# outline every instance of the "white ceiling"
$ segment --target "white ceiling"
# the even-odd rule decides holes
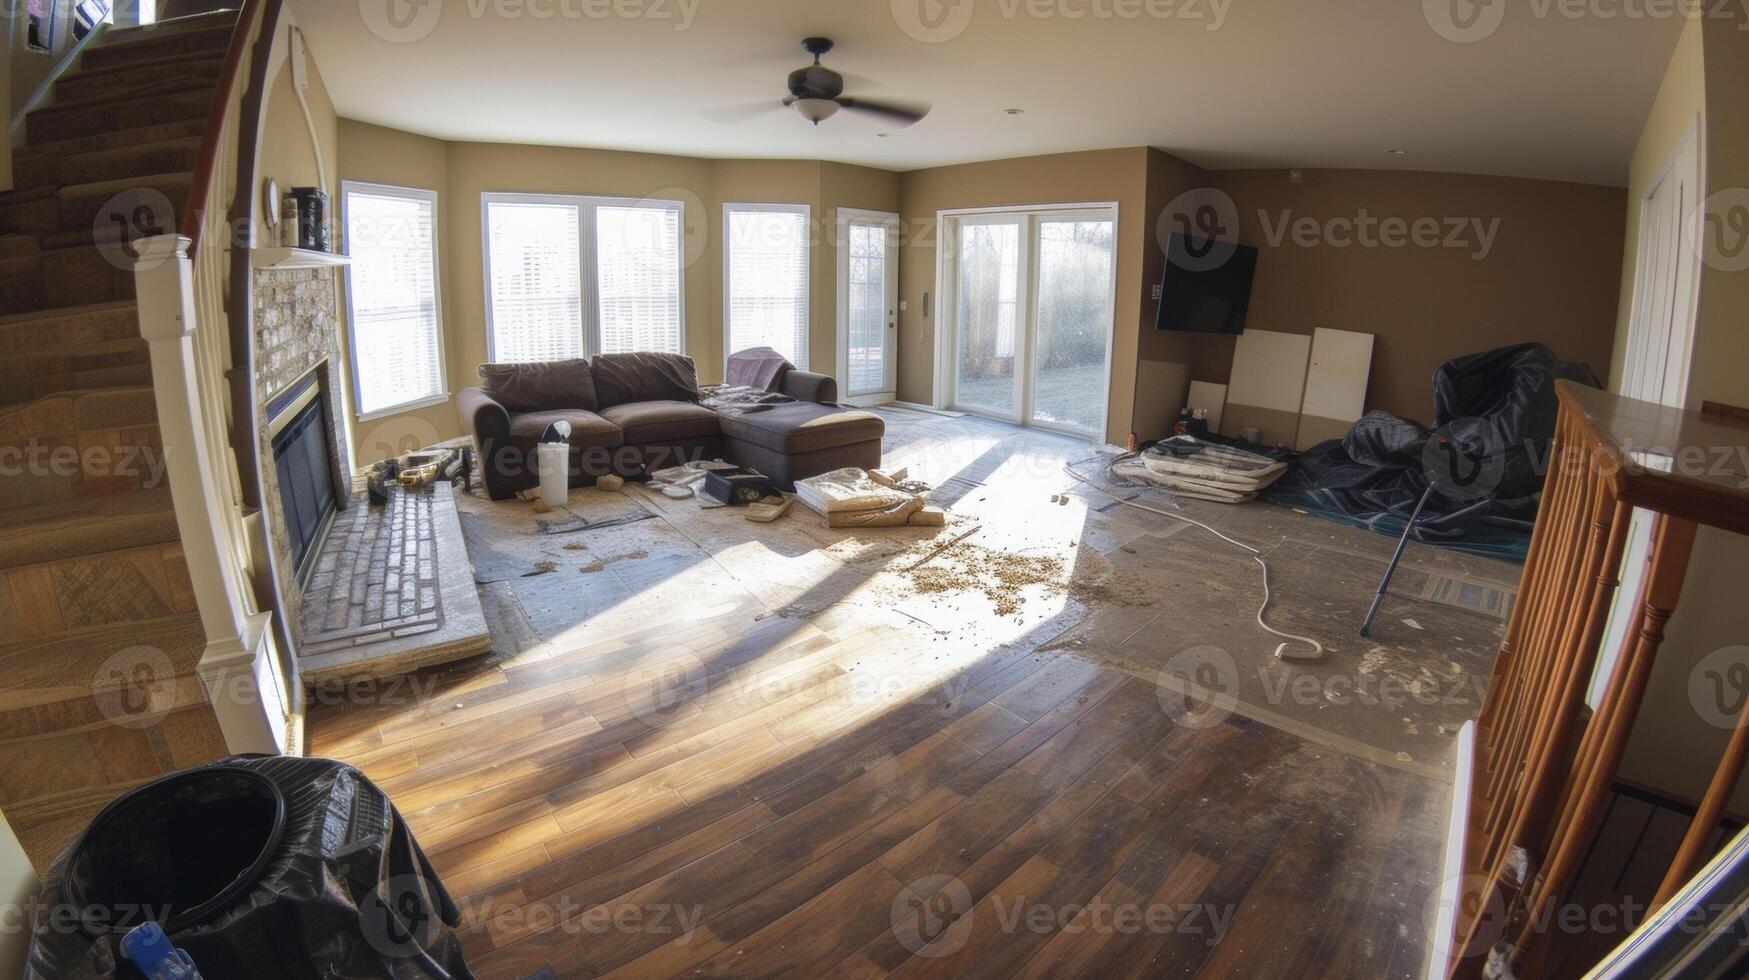
[[[1619,184],[1681,26],[1676,18],[1567,16],[1571,5],[1488,0],[1292,0],[289,0],[342,116],[449,139],[605,147],[710,157],[817,158],[898,169],[1101,147],[1154,145],[1207,167],[1393,168],[1509,175]],[[881,137],[882,124],[844,112],[815,128],[788,109],[732,121],[736,110],[784,96],[784,75],[807,61],[799,39],[818,33],[838,42],[824,63],[850,76],[846,94],[932,101],[934,111],[918,125]],[[1586,9],[1639,10],[1655,5],[1598,2]],[[1454,10],[1478,39],[1455,40]]]

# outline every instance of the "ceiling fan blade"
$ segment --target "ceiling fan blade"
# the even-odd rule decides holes
[[[728,124],[742,123],[785,108],[788,102],[781,100],[763,99],[755,102],[723,107],[717,107],[703,110],[702,115],[717,123]]]
[[[916,123],[927,115],[931,107],[926,104],[862,99],[847,97],[843,97],[836,100],[843,108],[877,115],[903,125],[910,125]]]

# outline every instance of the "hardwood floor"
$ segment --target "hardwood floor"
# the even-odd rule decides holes
[[[1389,766],[1220,710],[1187,715],[1149,679],[1078,651],[1044,649],[1065,623],[998,638],[928,625],[878,596],[852,561],[762,601],[734,593],[734,575],[795,577],[788,563],[816,560],[813,549],[767,537],[759,555],[710,539],[707,559],[666,551],[654,519],[615,533],[640,536],[642,557],[611,564],[631,599],[572,598],[586,627],[480,659],[326,697],[310,713],[311,751],[355,763],[389,792],[467,915],[462,937],[471,967],[484,978],[619,976],[1419,976],[1425,959],[1449,785],[1408,768]],[[573,572],[523,596],[531,623],[561,622],[564,597],[606,577]],[[970,605],[954,613],[993,625]]]
[[[433,672],[421,705],[344,705],[319,710],[314,750],[354,761],[391,793],[469,916],[464,943],[481,977],[523,977],[550,966],[556,975],[958,975],[1415,976],[1424,956],[1421,914],[1431,899],[1445,786],[1327,749],[1236,716],[1201,731],[1173,724],[1146,681],[1070,656],[997,650],[892,704],[870,704],[867,682],[903,683],[924,653],[882,649],[879,635],[853,626],[789,630],[770,619],[737,636],[729,623],[700,623],[679,637],[664,628],[591,646],[530,669],[494,667]],[[656,696],[618,673],[641,656],[686,658],[685,649],[710,651],[709,667]]]

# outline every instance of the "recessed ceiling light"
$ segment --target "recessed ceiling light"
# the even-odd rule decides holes
[[[1024,110],[1020,108],[1007,108],[1002,111],[1009,115],[1016,115],[1021,114]]]
[[[1407,155],[1408,151],[1406,149],[1395,148],[1386,150],[1388,154],[1400,156]]]

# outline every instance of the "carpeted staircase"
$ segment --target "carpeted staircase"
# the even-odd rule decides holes
[[[105,224],[120,194],[136,224],[131,233],[173,229],[184,208],[236,14],[228,11],[108,32],[55,87],[53,102],[28,115],[26,145],[13,152],[15,189],[0,194],[0,807],[38,868],[46,866],[106,801],[140,781],[224,754],[224,742],[193,670],[204,646],[165,478],[146,343],[139,337],[132,273],[118,243],[124,233]]]

